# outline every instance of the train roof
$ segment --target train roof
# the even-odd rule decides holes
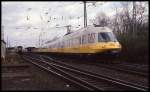
[[[82,28],[75,31],[69,34],[65,35],[64,36],[59,38],[56,40],[52,42],[48,43],[47,44],[54,44],[62,40],[70,39],[70,38],[78,36],[83,34],[92,33],[105,32],[112,32],[112,30],[110,28],[106,27],[99,27],[89,26],[85,27],[87,28]],[[45,44],[45,45],[46,45],[46,44]]]
[[[63,36],[64,40],[66,37],[66,39],[70,39],[72,37],[76,37],[80,35],[91,33],[105,32],[112,32],[112,30],[107,27],[99,27],[89,26],[85,28],[82,28],[70,34]]]
[[[93,33],[102,32],[112,32],[112,30],[110,28],[106,27],[100,27],[88,26],[89,27],[79,29],[67,35],[63,35],[66,36],[68,36],[76,34],[78,35],[81,34],[91,33],[92,31],[92,33],[95,32]]]
[[[86,31],[89,31],[92,32],[90,31],[95,32],[112,32],[112,30],[110,28],[106,27],[97,27],[91,26],[93,27],[88,27]]]
[[[30,49],[35,48],[37,47],[27,47],[24,49]]]
[[[17,48],[23,48],[23,46],[17,46]]]

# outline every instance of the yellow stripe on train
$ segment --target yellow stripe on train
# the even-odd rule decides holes
[[[108,50],[114,49],[121,50],[121,44],[120,46],[119,42],[102,42],[100,43],[88,44],[77,46],[72,47],[58,48],[41,48],[35,51],[38,52],[48,52],[63,53],[99,53],[104,52]]]

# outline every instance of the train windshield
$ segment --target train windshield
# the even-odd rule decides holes
[[[111,41],[116,42],[117,40],[115,36],[112,32],[100,32],[102,33],[98,33],[98,42],[107,42]]]

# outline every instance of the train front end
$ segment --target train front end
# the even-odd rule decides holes
[[[99,51],[108,54],[106,53],[114,55],[115,54],[119,54],[121,50],[122,47],[121,46],[116,37],[113,33],[114,32],[102,32],[98,33],[98,39],[99,47]]]
[[[96,43],[95,42],[92,46],[92,48],[95,52],[95,54],[106,56],[118,56],[121,51],[122,47],[118,40],[117,39],[115,35],[112,31],[112,30],[106,27],[98,27],[100,28],[96,28],[96,31],[95,29],[97,35],[96,38],[96,40],[97,38]]]

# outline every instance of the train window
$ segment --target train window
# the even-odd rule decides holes
[[[57,47],[57,42],[56,44],[56,49]]]
[[[70,48],[72,45],[71,44],[71,40],[69,40],[69,44]]]
[[[69,40],[69,47],[71,47],[71,40]]]
[[[62,46],[62,42],[60,42],[60,49]]]
[[[79,39],[79,44],[81,45],[82,44],[81,41],[81,37],[79,37],[78,41]]]
[[[64,48],[66,45],[66,41],[64,41],[64,46],[63,44]]]
[[[82,44],[84,44],[88,43],[88,37],[87,39],[88,35],[83,35],[82,38]]]
[[[75,39],[72,40],[72,44],[74,47],[75,43]]]
[[[77,44],[76,37],[74,40],[74,46],[78,45]]]
[[[69,47],[69,40],[67,40],[67,47]]]
[[[58,43],[58,49],[59,47],[59,41]]]
[[[71,46],[73,46],[73,38],[71,41]]]
[[[70,47],[70,40],[68,40],[68,47]]]
[[[76,37],[75,41],[75,45],[78,45],[78,39]]]
[[[75,45],[77,45],[78,47],[79,43],[79,37],[76,37],[75,40]]]
[[[66,46],[64,47],[68,47],[68,41],[66,39]]]
[[[66,47],[68,47],[68,40],[66,40]]]
[[[62,43],[62,49],[64,46],[64,40]]]
[[[73,38],[73,46],[77,45],[76,44],[76,38]]]
[[[67,44],[67,39],[65,42],[65,47],[69,46]]]
[[[70,47],[70,40],[68,40],[68,47]]]
[[[80,39],[81,41],[80,37],[77,38],[78,42],[78,45],[80,45]]]
[[[80,44],[80,37],[77,37],[77,42],[79,46]]]
[[[65,47],[66,42],[64,40],[63,47]]]
[[[114,41],[114,42],[118,40],[116,39],[115,35],[111,32],[100,32],[102,33],[98,33],[98,40],[99,42],[103,42]]]
[[[70,44],[70,48],[72,45],[72,40],[70,40],[70,43],[69,41]]]
[[[94,43],[95,39],[95,33],[90,33],[92,34],[88,34],[88,43]]]
[[[60,41],[59,43],[59,49],[61,46]]]
[[[84,36],[83,34],[82,39],[82,44],[84,44],[84,38],[83,40]]]

